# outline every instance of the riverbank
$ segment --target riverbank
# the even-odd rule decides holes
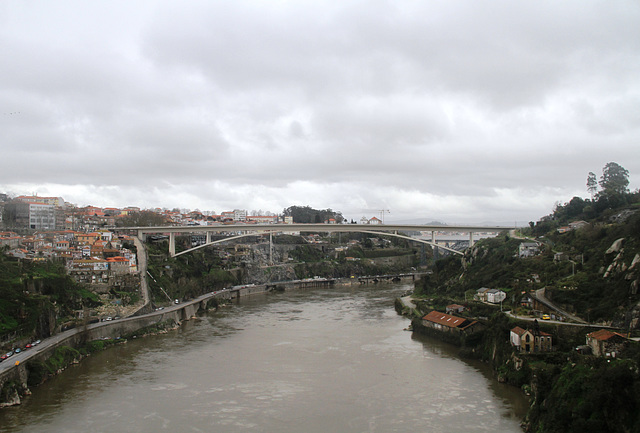
[[[462,358],[479,361],[489,366],[496,381],[507,384],[521,391],[525,397],[529,398],[530,407],[533,402],[530,398],[531,392],[531,377],[528,369],[522,368],[526,362],[514,352],[509,339],[509,333],[512,325],[507,317],[501,314],[496,314],[485,320],[478,320],[481,324],[481,330],[468,334],[462,332],[448,331],[442,331],[423,325],[422,317],[425,315],[417,309],[417,303],[410,295],[395,299],[394,305],[397,313],[411,319],[411,329],[415,333],[435,339],[457,348],[456,353]],[[523,430],[528,429],[528,419],[525,415],[521,421]]]
[[[584,336],[587,330],[569,323],[539,323],[541,330],[553,338],[553,350],[528,353],[518,351],[510,344],[510,331],[517,326],[526,328],[528,322],[518,320],[497,311],[484,321],[484,330],[473,334],[472,339],[460,332],[442,332],[422,324],[422,318],[427,312],[411,308],[413,302],[406,298],[397,298],[395,304],[397,312],[411,318],[413,332],[456,346],[458,356],[483,362],[489,366],[498,381],[519,388],[529,401],[529,407],[521,427],[528,432],[635,431],[633,427],[640,423],[637,415],[640,401],[636,391],[640,380],[640,375],[637,368],[640,358],[640,349],[630,341],[617,357],[608,357],[583,354],[575,350],[576,346],[584,344]]]
[[[313,289],[335,285],[360,285],[364,283],[358,278],[333,279],[319,278],[307,279],[258,285],[250,284],[231,287],[227,289],[206,294],[195,299],[177,304],[142,315],[105,322],[90,324],[84,327],[71,329],[41,342],[38,346],[14,355],[11,359],[0,364],[0,407],[19,404],[22,397],[30,394],[30,388],[38,385],[48,378],[63,371],[69,365],[79,362],[90,353],[95,346],[103,346],[105,341],[125,342],[127,338],[142,336],[146,331],[159,332],[175,327],[203,312],[229,302],[236,302],[241,298],[278,291]],[[411,280],[415,279],[416,274],[398,274],[367,277],[371,281]]]

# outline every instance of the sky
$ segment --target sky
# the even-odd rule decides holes
[[[630,191],[640,187],[640,1],[416,1],[412,0],[258,1],[3,0],[0,6],[0,192],[61,197],[80,206],[200,209],[217,212],[239,209],[279,212],[293,205],[340,211],[348,220],[384,216],[385,222],[429,222],[524,225],[551,213],[555,205],[576,196],[589,198],[585,182],[590,171],[600,177],[606,163],[615,161],[629,171]]]

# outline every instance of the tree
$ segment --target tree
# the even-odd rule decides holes
[[[628,181],[629,172],[617,163],[613,162],[609,162],[605,166],[599,183],[602,190],[601,194],[608,197],[623,195],[628,193],[628,189],[629,179]]]
[[[146,210],[119,218],[116,222],[116,225],[120,227],[131,227],[154,226],[161,226],[167,224],[167,219],[164,215],[151,211]]]
[[[594,197],[597,190],[598,184],[596,176],[593,172],[589,172],[587,179],[587,189],[591,196],[592,201]]]
[[[283,216],[292,216],[294,223],[322,223],[331,218],[335,219],[337,223],[342,223],[344,218],[341,212],[337,212],[330,209],[322,210],[314,209],[308,206],[300,207],[302,206],[292,206],[283,210]]]

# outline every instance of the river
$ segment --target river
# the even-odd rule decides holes
[[[410,323],[393,310],[393,299],[410,288],[405,284],[378,284],[363,286],[345,286],[256,296],[188,321],[179,328],[166,334],[137,339],[95,354],[38,387],[21,405],[0,410],[0,432],[276,432],[280,433],[375,432],[520,432],[519,423],[528,405],[519,390],[496,382],[485,365],[461,360],[455,355],[456,349],[437,341],[402,330]]]

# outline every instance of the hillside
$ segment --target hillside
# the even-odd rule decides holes
[[[599,328],[557,325],[543,320],[536,326],[553,337],[553,352],[521,353],[510,344],[510,333],[516,326],[529,327],[532,323],[502,315],[499,310],[510,310],[520,316],[541,317],[542,313],[521,302],[525,294],[545,287],[546,296],[556,304],[592,324],[606,324],[619,328],[623,335],[640,335],[640,199],[639,193],[619,192],[595,195],[593,201],[574,197],[570,202],[557,206],[553,213],[517,233],[480,241],[462,257],[448,257],[434,263],[432,274],[416,283],[415,300],[420,314],[436,309],[443,312],[446,305],[454,302],[468,305],[464,317],[485,317],[486,330],[472,336],[455,338],[453,342],[462,346],[460,354],[482,359],[492,364],[500,379],[522,388],[531,399],[531,406],[523,426],[529,432],[601,432],[640,431],[640,349],[635,341],[625,339],[624,347],[616,357],[584,354],[575,348],[585,344],[585,335]],[[501,289],[508,295],[500,307],[470,301],[481,287]],[[413,320],[414,329],[421,327],[420,316]]]
[[[589,220],[584,213],[576,214],[576,221],[584,221],[581,227],[562,232],[569,218],[562,218],[555,214],[563,214],[563,208],[559,207],[553,215],[511,237],[507,235],[480,241],[466,252],[463,258],[449,257],[434,264],[433,274],[416,285],[417,293],[432,296],[444,296],[458,299],[472,296],[476,290],[482,287],[497,288],[507,292],[506,308],[517,308],[523,292],[547,287],[547,297],[590,322],[600,322],[625,327],[638,328],[640,315],[638,286],[640,277],[640,208],[632,205],[604,212]],[[538,242],[538,250],[532,256],[519,257],[520,244]]]
[[[101,303],[97,296],[71,279],[66,273],[63,264],[47,261],[33,262],[16,260],[0,253],[0,344],[17,339],[31,339],[48,337],[54,333],[60,324],[75,317],[75,312],[86,307],[95,307]]]

